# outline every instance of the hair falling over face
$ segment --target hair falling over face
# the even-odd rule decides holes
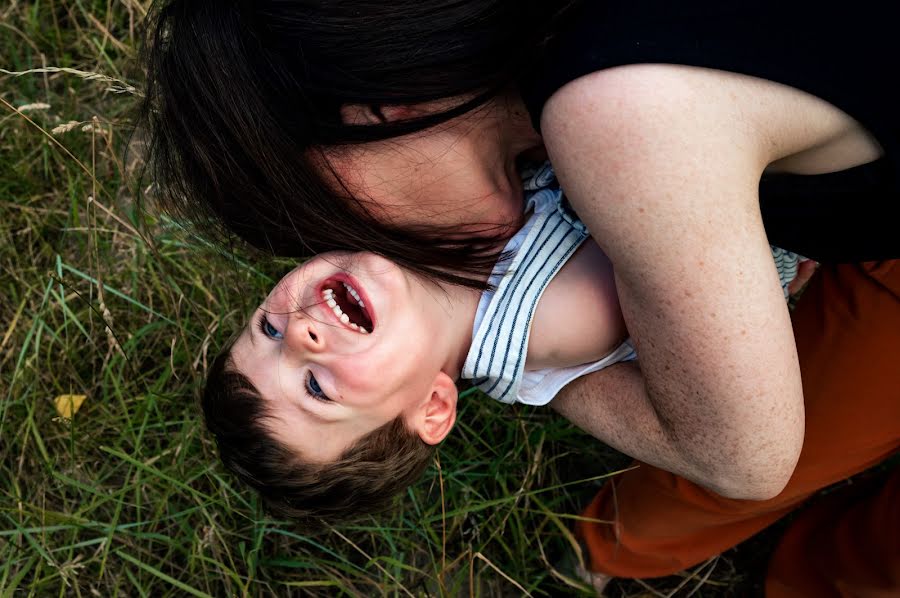
[[[327,151],[425,130],[469,111],[510,88],[537,55],[561,4],[531,0],[399,0],[394,2],[289,0],[285,1],[171,0],[155,4],[146,34],[143,55],[148,85],[140,117],[150,131],[149,161],[162,208],[193,221],[217,241],[234,234],[258,249],[277,255],[299,257],[332,250],[369,251],[380,254],[413,271],[448,282],[480,288],[497,259],[502,235],[489,227],[462,238],[457,227],[437,226],[400,227],[378,221],[367,212],[364,201],[326,181]],[[377,116],[385,106],[401,106],[466,97],[443,112],[399,120],[350,125],[341,119],[342,106],[368,105]]]

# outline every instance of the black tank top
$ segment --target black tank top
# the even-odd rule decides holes
[[[659,63],[705,67],[754,76],[791,86],[824,99],[858,120],[882,146],[885,156],[872,163],[826,175],[765,175],[760,183],[761,208],[769,242],[819,261],[858,261],[900,258],[900,91],[900,3],[893,0],[845,2],[703,0],[687,2],[668,0],[584,1],[568,13],[538,61],[521,82],[522,95],[537,127],[545,101],[567,82],[597,70],[630,64]]]

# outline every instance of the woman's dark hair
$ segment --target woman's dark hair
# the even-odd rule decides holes
[[[277,516],[292,519],[308,531],[383,511],[390,507],[398,494],[413,484],[432,461],[435,447],[427,444],[407,427],[401,416],[364,436],[351,446],[333,463],[311,463],[273,437],[268,425],[272,416],[265,400],[249,379],[232,366],[229,345],[217,356],[209,370],[201,403],[207,427],[215,438],[221,459],[226,468],[259,493],[267,509]]]
[[[484,228],[483,235],[461,240],[457,229],[435,227],[401,228],[376,221],[350,193],[336,193],[323,176],[324,150],[343,145],[380,140],[428,128],[476,108],[513,85],[545,37],[551,18],[566,2],[520,0],[171,0],[156,3],[149,19],[144,52],[148,80],[142,115],[150,130],[150,162],[162,207],[198,223],[218,239],[232,232],[259,249],[285,256],[300,257],[334,249],[376,252],[408,268],[453,283],[478,287],[497,259],[498,234]],[[442,113],[408,120],[361,125],[341,122],[342,105],[367,105],[379,116],[383,107],[463,97],[471,99]]]

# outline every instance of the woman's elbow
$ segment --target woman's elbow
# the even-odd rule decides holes
[[[705,446],[707,479],[712,481],[707,487],[726,498],[744,500],[762,501],[771,499],[782,493],[792,478],[802,452],[805,432],[805,419],[802,407],[796,410],[793,417],[783,415],[776,418],[765,418],[757,422],[755,426],[736,430],[726,438],[719,437],[716,442]]]
[[[800,454],[800,447],[795,448],[786,448],[776,453],[769,453],[766,460],[761,462],[757,459],[749,459],[734,463],[725,471],[720,471],[709,488],[725,498],[741,500],[762,501],[773,499],[784,491],[794,473]]]
[[[723,480],[713,485],[710,489],[722,497],[735,500],[764,501],[772,499],[779,495],[785,488],[791,476],[782,476],[780,477],[773,477],[763,480],[742,479],[738,480]]]

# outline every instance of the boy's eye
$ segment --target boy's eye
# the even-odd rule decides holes
[[[330,402],[331,400],[325,395],[316,379],[312,373],[309,373],[307,380],[307,389],[312,397],[325,402]]]
[[[283,334],[276,329],[268,320],[264,315],[260,321],[260,328],[263,333],[264,334],[272,339],[279,340],[283,339]]]

